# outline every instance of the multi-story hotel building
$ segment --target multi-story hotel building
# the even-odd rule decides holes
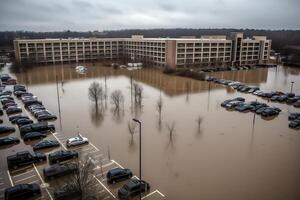
[[[254,36],[252,39],[248,38],[243,38],[243,33],[232,33],[230,37],[222,36],[203,36],[200,38],[189,37],[175,38],[145,38],[140,35],[135,35],[130,38],[102,38],[68,39],[18,39],[14,40],[14,44],[16,60],[21,62],[28,61],[39,63],[53,63],[80,62],[107,59],[125,59],[137,62],[143,62],[150,63],[157,66],[180,67],[189,66],[198,67],[228,65],[245,65],[262,64],[267,62],[271,51],[271,41],[264,36]]]

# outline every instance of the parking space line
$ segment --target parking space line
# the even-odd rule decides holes
[[[109,190],[95,175],[92,176],[98,181],[101,186],[102,184],[103,189],[104,187],[106,191],[107,190],[112,197],[115,198],[116,198]]]
[[[89,143],[90,145],[94,147],[97,151],[100,151],[96,146],[91,143]]]
[[[164,197],[166,196],[164,195],[160,192],[157,190],[156,190],[152,192],[141,198],[144,199],[156,193],[160,194],[163,198]]]
[[[21,182],[28,179],[35,177],[37,175],[32,175],[30,176],[19,180],[15,180],[15,183]]]
[[[37,169],[35,165],[33,163],[33,166],[41,181],[44,186],[45,184],[45,183]],[[46,190],[51,200],[53,200],[53,199],[48,189],[45,187]]]
[[[10,175],[10,173],[8,169],[7,172],[11,185],[12,186],[14,186],[12,179]]]
[[[33,169],[30,170],[20,174],[14,175],[12,176],[15,178],[23,175],[33,171]]]
[[[82,149],[81,152],[92,150],[94,148],[88,148],[86,149]]]
[[[31,182],[28,183],[31,184],[39,182],[39,180],[35,180]]]
[[[104,168],[109,166],[113,164],[115,162],[110,162],[104,165],[101,166],[104,167]]]
[[[64,145],[57,137],[55,134],[52,134],[61,145],[64,149],[64,150],[68,150],[67,149]]]
[[[120,168],[124,169],[124,167],[119,164],[119,163],[114,160],[110,160],[119,166]]]

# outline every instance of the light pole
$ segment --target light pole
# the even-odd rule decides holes
[[[291,81],[291,86],[290,93],[292,93],[294,81]]]
[[[142,188],[141,179],[142,179],[141,174],[141,121],[140,121],[137,119],[133,118],[132,120],[138,123],[139,125],[139,172],[140,188],[140,200],[141,200],[142,195],[141,192],[142,194],[142,190],[141,186]]]

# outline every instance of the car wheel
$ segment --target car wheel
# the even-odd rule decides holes
[[[17,166],[13,166],[13,169],[17,169],[18,167]]]
[[[44,160],[43,159],[39,159],[39,162],[43,162]]]

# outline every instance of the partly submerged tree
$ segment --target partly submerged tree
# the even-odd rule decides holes
[[[100,198],[96,197],[97,191],[101,188],[93,187],[98,184],[96,179],[95,170],[94,170],[96,166],[95,165],[92,158],[91,157],[87,157],[81,160],[77,160],[76,162],[68,163],[76,166],[77,169],[78,170],[66,177],[65,185],[61,186],[55,186],[58,188],[55,188],[56,192],[63,193],[65,196],[66,194],[65,199],[88,200],[94,199],[98,199]],[[101,187],[100,184],[99,187]]]
[[[123,103],[124,105],[124,96],[121,91],[122,90],[116,90],[112,92],[111,95],[111,103],[115,106],[115,110],[118,111],[120,110],[120,107]]]
[[[98,102],[101,101],[101,104],[104,96],[104,91],[101,85],[97,82],[93,82],[93,84],[92,82],[89,88],[89,99],[94,102],[95,102],[96,109],[97,107],[98,109]]]

